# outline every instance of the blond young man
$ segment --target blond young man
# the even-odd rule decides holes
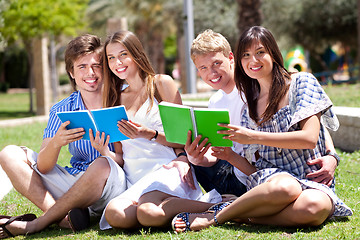
[[[240,125],[241,110],[244,104],[240,94],[235,85],[234,76],[234,57],[229,43],[224,36],[220,34],[208,29],[198,35],[194,40],[191,47],[191,57],[197,69],[202,80],[214,89],[219,90],[210,98],[208,108],[228,108],[230,115],[230,123],[234,125]],[[235,142],[232,148],[211,147],[206,140],[200,142],[201,137],[199,136],[191,143],[191,133],[189,133],[187,143],[185,147],[189,160],[194,166],[197,179],[207,192],[215,188],[221,194],[232,194],[239,196],[246,192],[246,181],[247,175],[251,173],[254,168],[251,164],[238,157],[243,151],[241,144]],[[322,168],[315,172],[308,174],[308,178],[314,181],[329,185],[334,184],[333,179],[338,160],[330,135],[327,132],[327,149],[330,154],[321,158],[315,159],[307,164],[319,164]]]

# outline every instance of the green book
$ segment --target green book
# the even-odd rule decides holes
[[[190,129],[193,132],[192,141],[196,136],[201,135],[203,140],[205,138],[209,138],[208,142],[213,146],[218,146],[229,147],[233,146],[232,141],[223,138],[224,134],[218,134],[217,131],[222,130],[227,130],[227,128],[221,127],[216,124],[221,123],[229,124],[230,120],[228,109],[223,109],[195,108],[183,105],[176,104],[162,101],[159,105],[159,110],[165,134],[166,140],[174,143],[185,144],[187,139],[187,134]]]
[[[83,140],[90,140],[89,129],[92,129],[95,137],[96,131],[104,132],[106,136],[110,134],[110,139],[109,143],[125,140],[129,138],[120,132],[117,126],[117,122],[123,119],[128,120],[127,114],[124,106],[123,105],[119,106],[92,110],[90,111],[88,110],[71,111],[59,112],[56,113],[62,122],[70,121],[70,123],[67,127],[67,129],[84,128],[85,133],[83,136]]]

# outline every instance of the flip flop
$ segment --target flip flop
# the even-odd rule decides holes
[[[216,211],[216,212],[220,211],[224,208],[230,205],[233,201],[229,201],[227,202],[221,202],[212,206],[207,210],[210,211]]]
[[[9,219],[13,216],[1,215],[0,214],[0,219],[5,219],[3,218]]]
[[[88,208],[80,209],[82,208],[73,208],[75,209],[71,209],[68,213],[68,220],[70,224],[71,228],[74,232],[76,232],[89,228],[90,224],[90,216]]]
[[[171,225],[173,230],[176,231],[175,225],[177,218],[180,218],[185,222],[186,226],[185,230],[183,232],[191,231],[190,227],[189,216],[192,213],[185,212],[184,212],[177,214],[173,219]]]
[[[213,212],[214,213],[214,217],[213,217],[215,222],[217,226],[220,226],[221,225],[218,221],[216,216],[218,212],[219,212],[226,207],[230,205],[233,201],[229,201],[227,202],[223,202],[216,204],[212,206],[208,209],[209,212]]]
[[[0,229],[1,227],[5,233],[9,236],[7,237],[14,237],[14,235],[5,227],[15,221],[32,221],[37,218],[35,214],[25,214],[23,215],[16,216],[12,217],[3,215],[1,215],[1,218],[8,218],[9,220],[5,223],[0,225]]]

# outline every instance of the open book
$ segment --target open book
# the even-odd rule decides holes
[[[93,110],[89,111],[90,110],[71,111],[63,112],[57,112],[58,116],[62,122],[70,121],[70,123],[67,127],[67,129],[82,128],[86,131],[82,138],[85,140],[90,140],[89,133],[89,129],[92,129],[95,137],[96,131],[105,132],[106,136],[110,134],[110,143],[124,140],[129,138],[122,134],[119,130],[117,126],[117,122],[123,119],[128,120],[125,108],[122,104],[121,106],[112,107]]]
[[[191,130],[193,134],[193,141],[196,136],[201,135],[203,140],[205,137],[209,139],[208,142],[213,146],[219,146],[230,147],[233,145],[231,140],[223,139],[224,134],[218,134],[217,131],[222,130],[228,130],[217,125],[219,123],[230,123],[229,111],[226,109],[195,108],[191,107],[162,101],[159,105],[159,109],[165,135],[167,141],[182,144],[186,143],[188,130]]]

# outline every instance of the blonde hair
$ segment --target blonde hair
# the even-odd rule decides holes
[[[231,47],[229,43],[224,36],[211,30],[212,29],[207,29],[201,33],[193,40],[191,48],[191,58],[194,62],[196,56],[211,53],[217,52],[221,52],[225,55],[223,56],[229,57],[229,53],[231,52]]]
[[[155,90],[155,73],[146,54],[140,41],[135,34],[129,31],[121,30],[108,37],[104,45],[103,57],[104,85],[104,92],[103,103],[105,107],[110,107],[115,106],[121,104],[120,99],[122,88],[125,80],[119,78],[109,69],[106,48],[108,44],[113,43],[120,43],[127,49],[131,56],[133,60],[139,68],[139,74],[141,78],[146,84],[146,92],[150,100],[150,106],[152,106],[154,102]]]

